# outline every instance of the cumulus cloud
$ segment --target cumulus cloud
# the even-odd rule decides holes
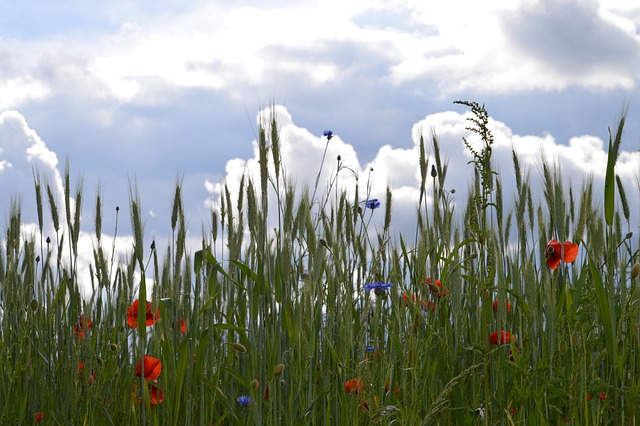
[[[632,87],[637,76],[636,71],[640,62],[640,40],[631,22],[609,10],[600,7],[597,1],[571,0],[543,0],[536,4],[501,16],[500,22],[507,43],[520,57],[535,61],[546,76],[563,85],[577,83],[592,87],[607,88],[613,86]]]
[[[0,81],[1,107],[16,108],[27,101],[39,101],[74,87],[83,87],[82,95],[99,99],[109,98],[118,102],[161,103],[158,87],[201,88],[225,92],[235,97],[245,97],[252,88],[294,78],[315,87],[352,81],[384,82],[400,85],[431,84],[442,97],[470,89],[490,93],[508,93],[540,89],[555,90],[571,86],[605,89],[635,87],[640,54],[637,11],[620,3],[591,0],[533,0],[481,2],[443,2],[436,5],[404,0],[389,1],[355,2],[267,3],[243,2],[231,4],[196,2],[170,12],[150,11],[116,2],[87,19],[101,22],[93,33],[87,25],[75,33],[58,33],[45,43],[40,39],[20,41],[16,49],[14,40],[0,41],[4,74]]]
[[[0,113],[0,209],[4,212],[7,222],[13,198],[19,198],[22,216],[21,235],[27,239],[33,238],[36,244],[36,252],[40,253],[40,232],[37,222],[34,185],[36,180],[40,182],[43,200],[43,239],[50,236],[52,243],[44,245],[43,250],[53,250],[55,259],[57,250],[56,237],[67,232],[63,197],[64,189],[63,180],[59,170],[57,154],[48,148],[45,143],[29,125],[24,116],[14,111]],[[89,266],[93,261],[93,250],[100,244],[106,253],[114,252],[113,263],[117,266],[121,262],[125,262],[130,254],[133,243],[133,237],[125,235],[114,238],[103,233],[100,243],[93,232],[80,231],[78,239],[78,258],[76,263],[80,289],[83,295],[88,298],[93,294],[92,281]],[[56,234],[52,223],[45,185],[49,185],[54,196],[60,219],[60,231]],[[62,262],[70,266],[69,250],[65,248],[62,252]],[[71,199],[72,215],[75,208],[75,200]]]
[[[45,177],[56,195],[62,194],[62,179],[58,167],[58,159],[56,153],[50,150],[34,130],[30,128],[25,119],[21,114],[15,111],[0,112],[0,178],[0,192],[4,198],[2,201],[4,205],[10,195],[16,195],[34,193],[34,172],[36,178]]]
[[[397,149],[387,145],[380,147],[373,161],[361,166],[358,155],[350,144],[337,135],[326,145],[326,139],[297,126],[284,107],[276,107],[283,143],[283,160],[290,179],[300,188],[313,187],[325,147],[327,147],[327,161],[320,178],[321,190],[325,190],[335,171],[335,158],[339,154],[355,173],[357,180],[350,174],[340,175],[339,186],[352,194],[355,183],[360,185],[360,194],[369,194],[369,198],[384,200],[386,187],[390,187],[393,194],[392,227],[394,232],[409,235],[415,228],[420,182],[418,158],[420,134],[426,139],[429,164],[434,164],[433,150],[429,145],[433,131],[439,141],[441,158],[449,164],[445,185],[446,190],[456,189],[453,202],[463,207],[466,202],[467,189],[473,174],[472,165],[467,163],[473,158],[463,144],[462,138],[466,137],[473,146],[479,143],[478,138],[467,130],[469,113],[449,111],[429,115],[415,124],[413,129],[414,145],[411,149]],[[576,136],[566,145],[557,142],[552,135],[516,135],[505,123],[491,119],[489,124],[494,137],[493,163],[501,178],[506,209],[512,206],[511,198],[516,193],[512,157],[512,149],[518,154],[521,167],[530,176],[535,202],[542,202],[542,162],[559,167],[566,185],[571,184],[578,194],[584,180],[593,176],[597,198],[602,192],[607,156],[604,143],[600,138],[589,135]],[[625,151],[624,146],[615,169],[625,186],[632,213],[631,224],[638,223],[639,197],[632,195],[640,191],[636,186],[640,165],[640,152]],[[259,159],[257,145],[254,140],[254,156],[249,159],[235,159],[227,163],[225,180],[234,195],[243,174],[259,182]],[[219,208],[220,185],[207,181],[204,186],[210,195],[205,203],[214,208]],[[382,213],[372,223],[381,230]],[[262,117],[271,111],[261,111]]]

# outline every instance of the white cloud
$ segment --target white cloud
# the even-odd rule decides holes
[[[27,101],[40,100],[44,99],[49,96],[51,91],[45,83],[32,77],[17,77],[3,81],[0,79],[0,111],[18,107]]]
[[[108,32],[102,27],[94,33],[62,33],[44,43],[39,40],[21,41],[18,47],[0,42],[8,53],[5,77],[0,79],[0,107],[14,108],[27,101],[44,99],[68,88],[82,86],[84,96],[111,97],[120,102],[159,102],[158,85],[223,90],[238,98],[252,88],[288,79],[293,75],[314,86],[365,78],[402,85],[431,83],[442,97],[470,89],[490,93],[509,93],[536,90],[557,90],[572,86],[603,89],[636,87],[640,57],[640,38],[637,34],[640,12],[622,3],[572,0],[535,0],[481,2],[473,1],[427,3],[410,0],[398,0],[391,2],[316,2],[271,4],[245,2],[230,4],[197,2],[171,13],[151,13],[115,3],[109,16],[114,28]],[[387,16],[394,25],[387,25],[375,14]],[[354,56],[353,51],[367,52],[363,57]],[[354,46],[346,52],[343,46]]]
[[[416,211],[419,194],[420,178],[418,159],[420,132],[424,135],[430,165],[434,160],[430,144],[432,128],[435,132],[440,146],[441,158],[449,163],[445,186],[447,190],[455,189],[454,202],[463,206],[466,202],[467,188],[473,173],[473,166],[468,163],[471,158],[461,139],[465,136],[473,146],[479,143],[478,138],[467,130],[469,113],[448,112],[429,115],[414,125],[414,147],[410,149],[395,149],[387,145],[380,148],[374,159],[361,167],[357,154],[351,145],[336,136],[329,142],[325,165],[320,179],[321,195],[335,170],[335,157],[340,154],[344,165],[349,165],[357,174],[362,198],[369,188],[370,198],[385,199],[385,186],[390,185],[393,195],[392,229],[406,236],[415,231]],[[513,177],[512,148],[516,150],[524,173],[530,175],[535,203],[543,202],[541,162],[544,158],[548,165],[559,164],[564,182],[573,186],[575,194],[586,177],[594,176],[596,203],[601,194],[607,157],[604,141],[594,136],[587,135],[572,137],[568,145],[559,144],[550,134],[539,136],[514,134],[507,124],[490,119],[490,128],[495,139],[493,146],[493,161],[502,181],[506,209],[511,207],[510,199],[515,192],[515,181]],[[326,143],[325,139],[295,125],[288,112],[281,106],[275,109],[281,118],[281,128],[283,161],[289,178],[300,189],[305,186],[313,187]],[[616,169],[625,185],[632,213],[632,225],[638,222],[639,198],[634,195],[638,189],[633,185],[640,171],[640,152],[625,151],[624,144]],[[256,147],[252,158],[246,160],[234,159],[227,164],[226,180],[235,201],[239,182],[243,174],[254,177],[254,182],[259,182],[258,152]],[[219,186],[207,181],[206,186],[210,194],[208,205],[219,207]],[[355,181],[343,171],[340,176],[339,184],[352,195]],[[374,219],[373,224],[380,230],[383,216],[382,210]]]
[[[56,153],[50,150],[34,130],[30,128],[25,119],[21,114],[15,111],[0,112],[0,162],[5,165],[0,171],[2,178],[0,185],[0,191],[3,195],[33,193],[34,172],[48,178],[53,190],[59,194],[62,193],[62,179],[57,167],[58,161]]]

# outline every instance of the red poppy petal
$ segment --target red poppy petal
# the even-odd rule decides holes
[[[556,270],[560,262],[560,258],[556,258],[556,257],[551,256],[547,258],[546,262],[548,266],[552,269]]]
[[[565,241],[563,244],[564,262],[568,263],[572,262],[577,259],[578,253],[578,245],[570,242],[571,241]]]
[[[496,332],[492,332],[490,336],[490,343],[493,344],[497,344],[498,342],[498,333]]]

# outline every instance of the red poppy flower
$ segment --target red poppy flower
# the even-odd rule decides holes
[[[603,392],[599,393],[599,399],[600,401],[604,401],[607,397],[607,394]]]
[[[515,362],[515,358],[518,356],[520,356],[520,350],[517,346],[513,346],[515,347],[511,350],[510,349],[509,359],[510,361]],[[514,339],[515,341],[515,336]],[[515,353],[515,357],[514,355]]]
[[[384,389],[386,395],[389,391],[389,388],[390,384],[388,379],[385,383],[385,387]],[[394,394],[397,395],[398,395],[400,390],[399,386],[396,386],[394,390]]]
[[[424,311],[435,311],[435,303],[431,302],[432,301],[422,299],[421,301],[420,299],[420,308]],[[412,298],[414,303],[416,303],[418,299],[417,300],[417,296],[411,293],[408,295],[405,293],[403,293],[403,302],[407,307],[409,304],[409,302]]]
[[[158,378],[161,373],[162,369],[162,365],[160,360],[156,358],[144,355],[144,376],[145,380],[153,380]],[[142,372],[142,360],[138,362],[135,372],[136,376],[141,376]]]
[[[45,418],[46,414],[42,412],[37,412],[35,415],[35,421],[39,423],[40,422]]]
[[[78,365],[78,372],[80,376],[83,376],[84,374],[84,368],[85,364],[83,362],[79,362]],[[94,369],[92,367],[90,374],[93,378],[94,380],[96,377],[96,373]]]
[[[128,309],[127,318],[128,325],[132,328],[138,328],[138,308],[139,302],[137,298]],[[160,313],[159,309],[156,309],[155,316],[152,312],[151,307],[151,302],[146,302],[146,325],[149,326],[155,324],[160,317]]]
[[[499,303],[498,299],[495,299],[493,303],[493,309],[496,313],[497,312],[499,307]],[[511,306],[510,302],[506,301],[504,305],[507,313],[509,313],[511,310]]]
[[[431,292],[433,294],[440,298],[447,295],[450,291],[449,290],[445,288],[443,290],[440,280],[436,279],[434,284],[431,279],[432,278],[427,278],[424,283],[428,288]]]
[[[153,384],[153,382],[148,382],[147,384],[149,393],[150,401],[150,406],[154,406],[163,402],[163,391]],[[141,404],[142,402],[135,390],[131,392],[131,397],[136,403]]]
[[[412,298],[414,303],[415,302],[417,301],[417,296],[411,293],[410,292],[409,296],[405,293],[403,293],[403,303],[408,306],[410,298],[411,300]]]
[[[149,389],[150,398],[150,402],[151,406],[154,406],[163,402],[163,394],[161,390],[157,387],[151,383],[148,383]]]
[[[510,333],[503,330],[500,330],[500,331],[499,345],[510,344],[512,337],[515,342],[517,340],[516,336],[514,336]],[[499,332],[495,331],[490,335],[490,342],[493,344],[498,344],[498,333]]]
[[[265,399],[263,400],[268,400],[269,398],[269,387],[267,386],[265,390],[263,398]]]
[[[85,318],[85,315],[80,315],[76,325],[74,325],[73,330],[74,335],[80,339],[84,339],[85,335],[85,328],[89,330],[92,329],[92,322],[90,318]]]
[[[180,330],[182,334],[186,334],[187,333],[186,324],[184,317],[181,317],[180,324]],[[176,322],[172,321],[171,326],[172,330],[174,327]]]
[[[356,394],[358,393],[362,390],[363,390],[365,386],[365,382],[362,379],[358,378],[352,378],[354,379],[347,380],[345,383],[345,388],[348,394],[350,394],[353,390]]]
[[[551,269],[556,269],[562,260],[567,263],[573,262],[577,258],[578,252],[578,245],[567,241],[561,243],[554,239],[553,239],[548,242],[545,250],[546,262]]]

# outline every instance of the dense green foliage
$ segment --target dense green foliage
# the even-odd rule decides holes
[[[45,235],[42,183],[36,177],[35,190],[39,221],[35,236],[22,233],[20,207],[11,209],[0,257],[0,424],[8,424],[214,424],[556,424],[565,421],[580,424],[635,424],[640,404],[640,298],[637,275],[638,247],[633,247],[624,182],[613,185],[616,157],[609,160],[604,208],[591,180],[585,179],[578,198],[564,184],[558,168],[543,163],[544,196],[533,195],[529,177],[513,151],[513,176],[500,176],[492,170],[488,114],[480,104],[460,102],[471,109],[469,132],[481,145],[460,141],[472,152],[470,193],[466,205],[457,213],[446,185],[447,167],[434,134],[428,147],[422,137],[419,146],[421,181],[415,235],[394,235],[390,190],[378,209],[365,188],[354,188],[350,196],[335,185],[337,175],[347,169],[339,163],[327,190],[299,191],[286,179],[275,115],[265,122],[258,135],[261,170],[259,180],[244,178],[236,195],[224,186],[222,202],[202,236],[202,248],[189,252],[180,183],[176,185],[166,254],[143,234],[140,197],[132,191],[129,205],[134,244],[128,261],[118,262],[103,241],[101,197],[96,196],[93,260],[90,265],[92,296],[82,298],[78,270],[82,185],[72,194],[68,166],[65,175],[64,206],[58,206],[50,185],[43,183],[55,235]],[[548,240],[570,240],[579,245],[579,258],[554,270],[546,265]],[[504,208],[501,180],[516,178],[514,209]],[[373,215],[384,215],[384,226],[376,233],[369,225]],[[154,360],[135,369],[144,354],[159,360],[163,369],[158,376]],[[623,219],[612,204],[616,193],[622,204]],[[138,318],[128,311],[135,300],[140,300]],[[611,145],[619,147],[624,118]],[[151,302],[147,317],[143,316],[145,299]]]

